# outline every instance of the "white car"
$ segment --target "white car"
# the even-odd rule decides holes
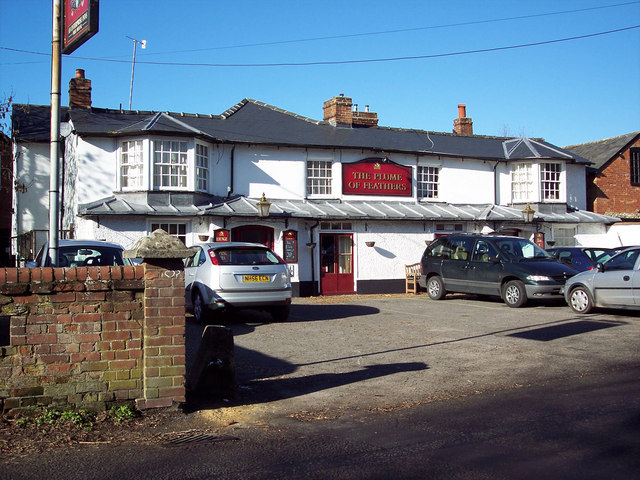
[[[259,244],[235,242],[218,242],[193,245],[194,255],[185,261],[185,292],[187,309],[193,312],[195,320],[199,322],[207,321],[214,312],[226,312],[235,308],[247,308],[265,310],[271,313],[274,320],[283,322],[289,316],[292,294],[290,277],[287,264],[276,254],[264,245]]]
[[[565,285],[565,300],[575,313],[588,313],[595,307],[600,307],[634,309],[640,310],[640,247],[630,247],[622,251],[605,262],[597,264],[596,268],[582,272],[569,279]]]

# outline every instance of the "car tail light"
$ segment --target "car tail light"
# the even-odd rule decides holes
[[[219,261],[214,250],[213,249],[209,249],[208,252],[208,254],[210,258],[213,265],[219,265]]]

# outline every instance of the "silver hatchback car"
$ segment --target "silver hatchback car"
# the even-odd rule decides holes
[[[595,307],[623,308],[640,310],[640,247],[631,247],[622,251],[605,262],[597,264],[595,269],[585,271],[574,276],[565,283],[565,300],[575,313],[588,313]]]
[[[192,247],[194,255],[185,261],[186,308],[193,312],[196,321],[201,322],[209,320],[214,312],[226,312],[235,308],[248,308],[269,311],[275,321],[285,321],[289,316],[292,294],[290,277],[287,264],[276,254],[264,245],[259,244],[234,242],[197,244]]]

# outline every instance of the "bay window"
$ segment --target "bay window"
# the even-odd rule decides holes
[[[122,141],[121,146],[120,177],[121,188],[125,189],[132,188],[139,188],[143,187],[143,177],[144,165],[142,140],[135,140],[131,141]]]
[[[154,189],[158,189],[166,187],[172,188],[187,188],[188,154],[187,141],[153,141],[153,185]]]

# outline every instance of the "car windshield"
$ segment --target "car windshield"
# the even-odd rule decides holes
[[[548,260],[553,258],[543,249],[537,245],[525,239],[513,237],[515,238],[508,238],[496,239],[495,242],[500,252],[505,255],[510,259],[543,259]]]
[[[230,247],[215,250],[215,255],[220,265],[270,265],[283,263],[273,252],[268,249],[255,247]]]
[[[128,260],[122,257],[122,250],[108,246],[90,246],[74,245],[72,246],[63,246],[58,249],[58,261],[57,263],[59,267],[81,266],[104,266],[127,265],[129,264]]]

